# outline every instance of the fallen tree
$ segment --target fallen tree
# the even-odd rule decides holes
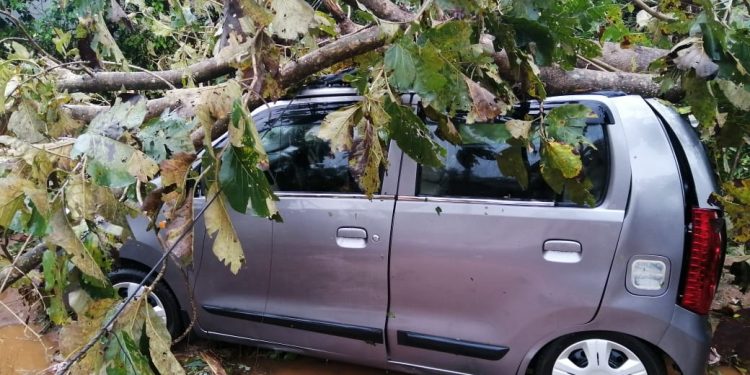
[[[440,148],[425,133],[421,120],[403,120],[412,110],[391,101],[403,92],[417,92],[431,117],[456,135],[451,119],[457,112],[468,112],[474,121],[492,121],[521,100],[543,100],[549,95],[613,91],[671,100],[699,119],[704,137],[713,140],[718,152],[741,145],[750,110],[747,30],[738,28],[748,16],[738,5],[726,9],[667,3],[654,10],[639,1],[632,4],[642,9],[648,22],[641,30],[628,29],[638,9],[629,11],[624,0],[551,2],[514,1],[512,6],[464,1],[417,1],[393,3],[387,0],[315,1],[291,0],[202,2],[157,10],[147,1],[129,5],[95,0],[91,7],[59,4],[77,23],[75,29],[59,29],[46,50],[10,11],[2,10],[0,14],[18,29],[10,40],[0,71],[2,126],[0,163],[6,171],[0,181],[0,228],[24,232],[61,251],[59,257],[48,255],[45,267],[75,267],[86,281],[106,289],[106,266],[116,259],[116,248],[128,238],[126,214],[145,215],[158,232],[165,250],[185,265],[192,261],[192,242],[180,240],[193,230],[191,181],[202,180],[210,198],[220,197],[239,213],[251,209],[259,216],[278,219],[273,192],[261,171],[269,164],[249,114],[250,109],[285,96],[292,96],[310,78],[352,67],[346,78],[364,99],[343,114],[335,112],[322,125],[334,149],[349,151],[351,171],[365,193],[372,195],[380,184],[376,171],[387,162],[382,152],[386,138],[415,145],[403,150],[432,150],[409,155],[422,164],[440,163]],[[564,184],[582,184],[585,180],[575,153],[576,139],[553,139],[543,131],[543,117],[528,121],[529,132],[540,134],[539,152],[555,147],[566,152],[545,166]],[[209,206],[206,222],[215,241],[213,251],[234,273],[246,260],[224,206]],[[63,364],[62,373],[75,364],[82,373],[120,364],[87,359],[110,345],[102,331],[84,338],[89,340]],[[150,57],[145,68],[130,63],[143,57],[127,51],[116,43],[129,29],[158,41],[177,40],[170,53],[156,54],[157,45],[143,36],[141,52]],[[39,265],[47,251],[44,244],[16,256],[14,266],[0,272],[9,285]],[[60,294],[72,283],[62,277],[44,280],[54,299],[49,315],[56,324],[71,323]],[[743,217],[747,202],[741,201],[750,185],[742,181],[734,194],[723,199],[736,217]],[[208,167],[200,177],[190,173],[191,162],[202,148]],[[163,351],[152,362],[161,373],[169,373],[175,359]],[[231,142],[221,150],[210,148],[211,140],[229,131]],[[653,42],[669,49],[639,46],[648,30],[653,30]],[[126,334],[135,334],[115,324],[129,309],[118,309],[109,322]],[[530,148],[529,133],[517,140]],[[155,223],[158,211],[167,215],[164,221]],[[699,36],[687,34],[691,28],[703,30]],[[157,177],[164,189],[153,189]],[[750,233],[739,224],[739,233]]]

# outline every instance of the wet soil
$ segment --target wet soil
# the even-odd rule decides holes
[[[8,289],[0,295],[0,375],[39,374],[51,365],[53,356],[57,350],[57,341],[55,332],[43,334],[39,326],[33,324],[37,316],[37,309],[29,304],[24,296],[16,289]]]

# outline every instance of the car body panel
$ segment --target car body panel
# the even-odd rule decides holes
[[[371,201],[355,195],[280,193],[279,208],[287,221],[281,225],[249,215],[234,218],[235,226],[249,249],[248,262],[240,271],[244,278],[233,277],[210,253],[210,240],[196,230],[196,273],[187,268],[201,303],[229,306],[256,314],[238,318],[200,312],[196,333],[222,340],[289,350],[316,356],[417,373],[483,374],[488,373],[525,373],[535,357],[549,342],[568,334],[606,330],[631,335],[661,348],[688,374],[697,373],[704,362],[708,341],[705,318],[677,306],[685,239],[685,201],[679,167],[664,126],[671,126],[688,156],[701,206],[711,207],[706,198],[716,189],[703,149],[687,123],[667,108],[634,96],[578,95],[550,98],[549,103],[594,101],[608,107],[614,120],[607,126],[611,166],[606,197],[596,208],[559,207],[543,202],[415,197],[417,164],[391,143],[389,150],[390,165],[380,193]],[[667,292],[657,296],[635,295],[626,289],[627,266],[634,256],[657,256],[669,259],[671,270]],[[440,339],[448,347],[463,343],[481,349],[509,348],[498,361],[462,355],[399,343],[405,332]],[[274,102],[252,113],[261,128],[270,109],[294,103],[358,99],[350,88],[306,90],[297,100]],[[544,259],[544,240],[579,242],[583,252],[579,262],[561,263]],[[123,247],[122,257],[151,267],[158,252],[143,249],[159,245],[141,233],[143,228],[133,227],[140,243]],[[336,237],[340,228],[367,231],[365,247],[339,247]],[[170,264],[165,278],[185,310],[188,293]],[[340,334],[360,328],[382,329],[383,344]]]

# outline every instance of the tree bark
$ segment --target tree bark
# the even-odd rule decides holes
[[[414,14],[401,8],[390,1],[385,0],[357,0],[376,16],[381,19],[394,22],[409,22],[414,20]]]
[[[83,75],[68,79],[64,79],[58,83],[58,90],[72,92],[101,92],[116,91],[121,89],[140,90],[160,90],[169,88],[165,81],[176,87],[183,87],[190,77],[195,84],[204,82],[233,72],[234,70],[228,63],[217,58],[212,58],[189,66],[183,70],[176,69],[172,70],[149,72],[99,72],[91,76]]]
[[[323,2],[326,7],[330,12],[335,21],[338,23],[341,33],[345,35],[352,33],[356,31],[361,27],[355,23],[349,18],[347,16],[335,0],[323,0]]]
[[[20,279],[26,274],[40,265],[41,263],[44,252],[47,248],[45,244],[39,244],[19,257],[15,263],[15,267],[7,266],[0,270],[0,288],[3,284],[2,283],[8,278],[4,285],[5,289],[0,289],[0,292],[7,288]]]

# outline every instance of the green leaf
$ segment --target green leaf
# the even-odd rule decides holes
[[[515,178],[524,191],[528,186],[528,177],[527,164],[524,160],[523,155],[523,151],[524,147],[522,143],[516,145],[512,145],[499,153],[496,158],[498,166],[503,175]]]
[[[87,133],[82,135],[77,139],[71,152],[71,157],[75,158],[85,155],[88,159],[87,173],[103,186],[114,187],[124,187],[132,183],[137,179],[143,182],[149,181],[159,170],[158,166],[154,160],[133,147],[101,135]]]
[[[62,208],[56,210],[51,216],[49,224],[51,226],[51,230],[44,239],[50,248],[61,247],[71,256],[70,260],[79,270],[106,285],[108,282],[99,265],[83,244],[72,228]]]
[[[569,104],[553,108],[544,118],[544,122],[547,127],[547,131],[550,136],[556,140],[564,143],[573,144],[581,142],[586,142],[584,135],[584,131],[586,127],[586,119],[593,116],[593,112],[587,106],[580,104]]]
[[[729,102],[738,109],[744,111],[750,111],[750,86],[745,86],[741,84],[736,84],[729,80],[723,80],[717,80],[718,86],[721,90]]]
[[[125,57],[111,33],[109,31],[101,13],[94,15],[95,23],[95,32],[92,45],[98,45],[100,53],[106,56],[111,56],[115,62],[122,63],[126,63]]]
[[[389,82],[395,87],[401,90],[407,90],[411,88],[416,78],[416,57],[413,52],[417,47],[409,37],[405,36],[400,39],[398,43],[392,45],[386,52],[384,56],[384,63],[389,72]]]
[[[171,337],[163,319],[156,315],[151,306],[147,304],[143,304],[146,310],[145,331],[149,339],[149,353],[152,361],[159,373],[163,375],[184,374],[184,370],[171,351]]]
[[[46,129],[46,125],[38,116],[33,106],[25,101],[22,101],[15,112],[12,113],[7,125],[9,130],[13,132],[17,138],[30,143],[36,143],[45,141],[47,138],[43,133]]]
[[[465,76],[464,79],[469,91],[470,96],[472,100],[471,109],[467,117],[467,123],[482,122],[490,121],[507,112],[511,106],[477,83]]]
[[[139,127],[143,122],[147,113],[146,101],[144,97],[139,96],[132,100],[123,102],[118,98],[113,106],[108,110],[99,114],[92,120],[85,133],[102,136],[117,140],[127,131],[131,131]]]
[[[272,14],[264,7],[258,4],[257,0],[241,0],[242,8],[245,14],[251,18],[258,26],[268,26],[272,22],[274,18]]]
[[[432,139],[428,127],[414,113],[410,108],[395,103],[387,99],[385,109],[391,119],[390,128],[390,135],[397,143],[401,149],[418,163],[435,167],[439,167],[443,165],[442,159],[446,154],[446,150]]]
[[[556,142],[545,142],[543,153],[544,157],[542,169],[550,168],[555,169],[560,171],[563,177],[569,179],[578,176],[582,170],[582,162],[580,156],[575,153],[572,145]]]
[[[592,207],[596,205],[595,197],[591,193],[590,191],[593,186],[592,182],[588,179],[583,179],[583,181],[579,181],[574,179],[575,180],[568,180],[565,185],[565,194],[566,198],[580,205],[585,205]]]
[[[249,116],[245,111],[240,101],[236,100],[233,105],[229,135],[230,141],[225,148],[222,155],[218,178],[223,192],[226,196],[232,208],[238,212],[245,213],[249,202],[257,215],[268,218],[277,217],[278,213],[274,201],[277,200],[261,167],[268,165],[268,160],[263,150],[261,141],[254,124]]]
[[[195,151],[190,135],[195,127],[195,123],[189,123],[183,119],[177,116],[176,112],[171,112],[167,110],[163,113],[159,119],[149,121],[139,132],[137,137],[141,140],[143,151],[157,162],[160,163],[168,158],[170,155],[182,152],[187,153],[194,153]]]
[[[692,114],[695,116],[701,126],[708,128],[712,128],[715,124],[717,116],[717,101],[710,88],[708,82],[695,76],[695,74],[690,73],[682,76],[682,87],[686,94],[685,99],[690,106]]]
[[[244,263],[245,259],[242,247],[226,208],[223,196],[213,199],[219,192],[217,184],[214,183],[209,186],[208,190],[207,201],[214,201],[206,208],[205,215],[206,231],[209,236],[214,237],[214,242],[212,248],[213,252],[221,262],[229,266],[232,273],[237,274],[240,268]]]
[[[467,21],[459,20],[452,20],[438,25],[438,26],[426,29],[418,38],[417,43],[423,48],[435,48],[443,58],[452,61],[456,61],[470,53],[471,38],[472,32],[471,26]]]
[[[423,109],[428,118],[438,123],[438,128],[436,135],[440,138],[448,141],[454,144],[462,144],[462,139],[461,134],[454,124],[450,117],[444,114],[438,112],[430,106],[424,106]]]
[[[120,331],[115,333],[110,337],[105,356],[113,359],[107,369],[107,374],[147,375],[153,374],[147,357],[141,352],[139,347],[128,332]]]
[[[560,194],[564,191],[566,179],[562,174],[560,170],[555,168],[549,167],[542,165],[541,172],[542,176],[547,184],[552,188],[555,193]]]
[[[48,305],[46,311],[52,322],[59,325],[67,321],[68,316],[65,304],[63,300],[64,290],[67,284],[67,277],[68,271],[66,266],[67,260],[67,256],[57,256],[56,252],[48,249],[43,253],[42,260],[42,265],[44,277],[44,289],[48,292],[54,292],[50,296]]]
[[[250,202],[256,214],[263,217],[271,217],[276,213],[269,205],[267,200],[272,197],[273,193],[263,172],[255,163],[251,154],[242,149],[230,145],[223,152],[219,174],[219,178],[223,191],[226,195],[231,206],[236,212],[245,213]]]
[[[275,15],[270,26],[273,33],[282,39],[289,40],[296,40],[307,34],[309,29],[317,26],[318,24],[315,19],[315,10],[303,0],[273,0],[272,5]]]
[[[329,141],[333,152],[347,151],[351,150],[353,141],[352,137],[353,131],[353,127],[359,122],[362,117],[361,104],[359,103],[350,106],[344,107],[328,114],[323,121],[317,136],[323,140]]]
[[[513,26],[515,33],[516,43],[519,48],[528,49],[534,54],[535,62],[542,66],[549,66],[552,62],[552,52],[555,48],[555,41],[548,27],[535,20],[521,17],[503,17],[503,21]]]
[[[518,139],[529,139],[532,125],[532,121],[527,121],[515,119],[511,119],[506,122],[505,125],[506,128],[509,132],[512,137]]]

